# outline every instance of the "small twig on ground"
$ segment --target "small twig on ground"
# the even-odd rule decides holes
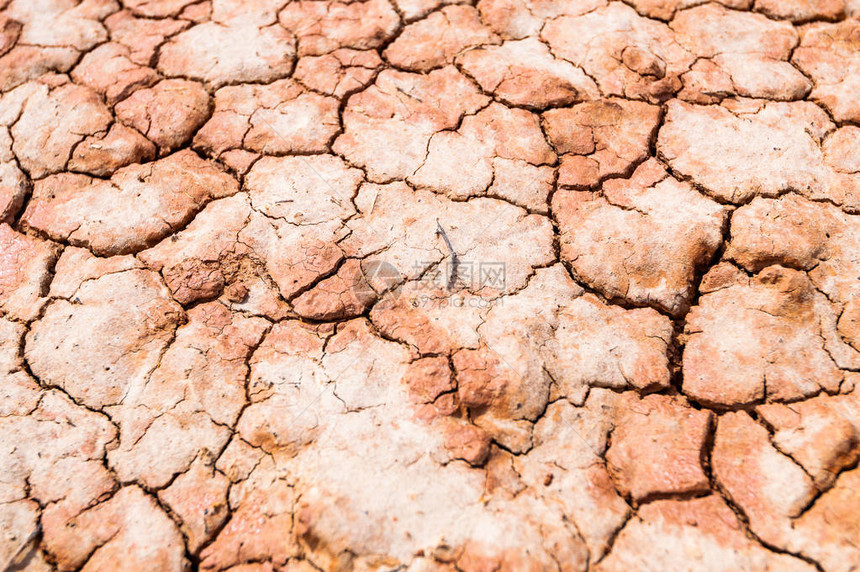
[[[451,270],[447,285],[448,291],[453,290],[456,281],[458,260],[457,256],[447,235],[437,219],[437,226],[436,235],[439,236],[441,235],[450,253],[451,265]]]

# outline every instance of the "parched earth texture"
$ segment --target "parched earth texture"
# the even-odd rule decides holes
[[[860,558],[860,1],[848,0],[0,0],[0,569],[7,571],[634,571],[858,571]]]

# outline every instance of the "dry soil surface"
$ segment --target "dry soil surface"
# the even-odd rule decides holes
[[[0,0],[0,569],[14,571],[417,571],[860,571],[860,1],[847,0]]]

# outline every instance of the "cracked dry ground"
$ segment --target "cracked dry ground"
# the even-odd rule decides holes
[[[860,570],[860,49],[860,3],[856,0],[363,0],[0,0],[0,570],[394,571]]]

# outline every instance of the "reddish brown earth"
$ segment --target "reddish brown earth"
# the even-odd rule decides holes
[[[0,0],[0,571],[545,571],[854,571],[860,565],[860,1],[846,0]]]

